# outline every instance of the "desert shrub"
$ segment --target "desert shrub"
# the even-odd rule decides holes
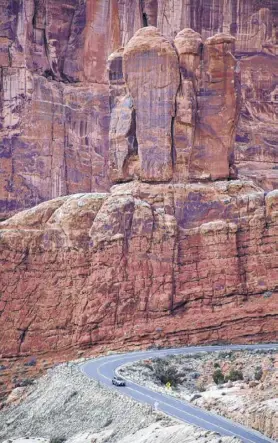
[[[225,379],[224,375],[221,370],[222,369],[216,369],[213,374],[213,381],[217,384],[221,384],[223,383]]]
[[[220,366],[218,362],[215,362],[214,364],[214,368],[220,368]]]
[[[28,361],[29,362],[24,363],[24,366],[28,366],[33,367],[31,366],[36,366],[37,362],[36,358],[33,358]]]
[[[190,374],[192,379],[195,380],[196,380],[202,375],[198,372],[195,371]]]
[[[50,443],[62,443],[66,441],[66,438],[64,437],[54,437],[50,439]]]
[[[166,385],[169,381],[171,384],[171,386],[177,386],[181,381],[181,376],[178,372],[178,371],[174,366],[170,365],[164,360],[157,358],[154,362],[153,369],[155,377],[163,384]]]
[[[254,376],[255,380],[259,381],[260,380],[261,380],[263,373],[263,371],[261,366],[258,366],[255,370]]]
[[[242,371],[235,369],[232,368],[229,373],[225,378],[225,381],[236,381],[243,380],[243,375]]]
[[[29,386],[34,384],[34,380],[33,379],[29,379],[28,378],[21,380],[17,380],[15,383],[15,387],[24,387]]]
[[[142,366],[148,369],[153,370],[153,366],[151,361],[149,360],[144,360]]]
[[[206,390],[206,385],[204,381],[203,380],[199,380],[196,384],[196,386],[199,392],[205,392]]]
[[[219,358],[222,359],[230,359],[232,355],[232,352],[230,351],[220,351],[219,354]]]

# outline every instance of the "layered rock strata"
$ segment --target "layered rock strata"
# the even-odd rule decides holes
[[[278,339],[278,315],[277,294],[278,276],[276,258],[278,199],[276,190],[267,194],[252,181],[231,180],[234,165],[233,144],[237,114],[238,92],[237,63],[230,51],[234,38],[222,33],[209,38],[203,43],[200,35],[189,29],[182,30],[172,43],[154,27],[146,27],[137,31],[125,48],[112,53],[108,60],[111,119],[110,126],[110,172],[116,184],[109,193],[86,193],[60,197],[20,213],[0,224],[0,326],[1,330],[0,347],[2,356],[21,356],[28,353],[59,352],[71,349],[105,346],[112,348],[141,345],[156,341],[166,344],[230,341],[266,341]],[[217,120],[220,116],[224,124],[217,132]],[[53,120],[59,133],[60,119]]]
[[[85,194],[59,198],[21,213],[1,224],[0,325],[1,329],[0,346],[2,356],[10,356],[92,346],[101,344],[113,348],[131,345],[143,345],[153,340],[166,344],[210,342],[244,342],[276,340],[278,335],[277,285],[278,281],[276,245],[277,241],[278,199],[276,190],[265,196],[263,191],[250,182],[234,181],[221,181],[209,186],[205,184],[150,185],[137,182],[114,186],[110,194]]]

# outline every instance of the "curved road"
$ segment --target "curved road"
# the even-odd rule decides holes
[[[274,441],[253,430],[236,423],[223,417],[201,409],[194,406],[189,403],[176,399],[171,396],[159,393],[128,380],[126,387],[117,387],[111,384],[111,380],[114,375],[117,368],[126,363],[133,362],[144,359],[167,356],[165,355],[190,354],[205,351],[237,350],[246,349],[256,350],[267,349],[278,349],[278,344],[260,344],[256,345],[238,345],[216,346],[206,346],[190,347],[133,352],[125,354],[115,354],[90,360],[81,365],[81,369],[88,377],[96,380],[121,393],[133,398],[135,400],[153,406],[155,402],[159,402],[159,410],[175,418],[210,431],[214,431],[224,436],[232,436],[241,438],[243,442],[252,443],[257,443],[274,442]]]

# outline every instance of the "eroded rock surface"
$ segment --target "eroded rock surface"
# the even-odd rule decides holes
[[[231,35],[217,34],[203,42],[199,34],[190,29],[185,29],[178,34],[173,45],[154,27],[146,27],[139,30],[124,49],[119,50],[110,56],[108,62],[110,86],[111,119],[110,126],[110,179],[115,182],[126,181],[136,177],[145,182],[170,182],[207,181],[230,178],[230,167],[234,166],[234,137],[239,113],[240,85],[237,62],[231,53],[231,47],[235,39]]]
[[[140,169],[140,177],[143,181],[154,182],[171,180],[173,174],[172,149],[172,121],[175,115],[175,100],[180,81],[178,62],[178,57],[173,47],[167,39],[161,35],[156,27],[145,27],[138,31],[124,49],[124,73],[127,86],[133,99],[136,115],[136,131]]]
[[[154,339],[164,343],[196,343],[201,342],[271,340],[277,339],[277,292],[278,278],[276,258],[277,228],[277,192],[273,191],[265,197],[264,192],[251,182],[231,181],[212,184],[164,185],[141,184],[136,182],[115,186],[110,194],[85,194],[58,198],[21,213],[1,224],[0,326],[2,331],[0,341],[1,354],[6,356],[104,344],[116,348],[123,345],[148,343]]]
[[[108,138],[110,117],[108,76],[106,70],[107,56],[122,46],[126,47],[139,29],[145,26],[155,26],[165,38],[172,42],[183,29],[190,28],[200,34],[204,42],[216,34],[231,35],[237,39],[231,44],[232,52],[240,62],[242,85],[243,105],[237,133],[235,158],[241,176],[254,178],[263,189],[271,190],[277,186],[277,53],[278,49],[277,22],[277,0],[247,0],[243,2],[203,0],[98,0],[23,0],[17,1],[3,0],[0,7],[1,126],[0,153],[1,162],[0,177],[0,217],[4,218],[18,211],[49,199],[75,192],[107,191],[110,185],[108,174],[109,143]],[[216,69],[212,68],[207,57],[216,47],[204,47],[206,73],[196,73],[202,80],[199,102],[201,113],[197,113],[197,103],[185,72],[182,73],[182,84],[177,95],[175,129],[177,161],[173,176],[184,180],[188,178],[187,164],[193,142],[195,123],[199,118],[202,128],[198,136],[199,147],[203,146],[202,139],[216,131],[218,142],[213,141],[202,162],[193,155],[194,163],[200,170],[192,176],[207,175],[205,157],[223,151],[223,127],[227,124],[233,134],[234,101],[228,93],[231,84],[222,85],[214,82],[215,76],[220,79],[223,73],[220,67],[234,62],[226,55]],[[130,154],[125,174],[113,173],[112,180],[127,180],[138,174],[136,158]],[[171,96],[176,86],[175,74],[172,93],[166,93],[165,100],[169,100],[164,114],[167,121],[163,144],[169,149],[169,119],[172,111]],[[156,154],[165,166],[164,179],[171,177],[170,153],[161,155],[162,146]],[[164,70],[161,79],[169,76],[172,63],[160,63]],[[157,108],[150,112],[150,107],[147,114],[152,124],[157,124]],[[226,165],[221,164],[220,171],[213,171],[212,177],[223,177]],[[207,126],[208,115],[218,112],[219,116]],[[127,108],[132,106],[128,100],[121,105],[127,114],[127,125],[129,120]],[[227,52],[218,44],[219,54]],[[191,109],[194,115],[186,114],[185,109]],[[114,111],[112,124],[117,126]],[[146,178],[157,174],[147,172]],[[219,102],[214,96],[220,92]],[[214,104],[209,106],[207,96]],[[149,83],[148,96],[152,94]],[[127,133],[124,127],[122,138]]]
[[[54,197],[54,199],[17,214],[0,224],[0,354],[5,358],[45,352],[58,353],[93,347],[97,349],[144,346],[153,341],[168,344],[230,341],[268,341],[277,339],[277,236],[278,198],[275,190],[265,194],[264,189],[271,190],[276,183],[261,168],[270,169],[276,163],[275,90],[276,43],[273,25],[276,15],[273,1],[263,8],[250,0],[237,10],[230,1],[224,2],[231,13],[220,20],[209,2],[188,3],[166,1],[162,18],[160,1],[98,1],[55,3],[29,0],[4,11],[1,90],[2,133],[1,166],[1,210],[4,215]],[[178,33],[185,13],[190,13],[190,23],[198,32],[187,27]],[[247,42],[245,36],[257,27],[261,26],[258,33]],[[241,70],[243,106],[239,113]],[[249,14],[253,16],[249,31],[245,34]],[[109,180],[116,184],[109,193]],[[253,49],[262,51],[260,55],[253,55]],[[249,173],[256,162],[256,173]]]

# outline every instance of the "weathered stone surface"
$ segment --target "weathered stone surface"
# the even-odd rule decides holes
[[[174,165],[175,174],[174,175],[174,180],[183,182],[188,181],[189,177],[190,161],[193,149],[195,139],[197,104],[197,93],[199,89],[199,85],[201,62],[201,54],[202,40],[200,34],[190,29],[185,29],[178,33],[174,41],[174,44],[179,57],[179,61],[181,80],[180,87],[176,97],[176,113],[174,122],[173,135]]]
[[[191,179],[221,179],[228,178],[230,173],[229,168],[233,163],[233,153],[234,137],[239,110],[238,108],[239,100],[239,81],[237,71],[237,63],[231,52],[231,44],[235,41],[231,35],[221,34],[217,34],[204,42],[203,61],[197,95],[197,104],[196,127],[194,145],[190,161],[190,169],[189,173]]]
[[[111,115],[109,137],[109,162],[110,178],[112,182],[119,182],[129,180],[134,177],[135,173],[139,166],[138,151],[138,145],[136,135],[136,128],[135,111],[132,98],[128,91],[124,80],[122,67],[123,63],[123,48],[120,48],[119,50],[111,54],[108,60],[110,103]]]
[[[10,214],[48,199],[74,192],[85,192],[108,189],[107,165],[108,151],[109,108],[108,87],[106,83],[105,66],[108,53],[120,44],[114,24],[110,26],[108,35],[104,26],[104,37],[92,38],[92,33],[99,34],[102,25],[114,12],[116,2],[87,2],[75,0],[58,1],[48,0],[28,1],[19,2],[5,1],[0,11],[1,23],[0,31],[1,47],[1,94],[0,101],[1,115],[0,154],[1,158],[0,181],[0,217],[3,218]],[[94,52],[95,43],[98,47],[98,56]],[[105,46],[98,46],[103,39]],[[98,64],[92,63],[95,57]]]
[[[144,181],[169,181],[173,176],[172,165],[172,121],[175,114],[175,99],[180,81],[177,55],[170,42],[161,35],[157,28],[151,26],[140,29],[129,42],[125,48],[123,56],[125,81],[132,97],[136,114],[136,133],[140,166],[140,178]]]
[[[181,86],[177,96],[176,105],[176,113],[174,131],[174,140],[176,175],[175,179],[179,181],[198,180],[212,180],[228,178],[230,174],[230,167],[234,162],[233,151],[235,130],[239,112],[239,80],[237,72],[236,61],[231,53],[231,45],[234,41],[234,36],[223,34],[218,34],[207,39],[203,45],[199,34],[190,29],[185,29],[178,34],[174,41],[179,57],[181,76]]]
[[[246,0],[243,2],[236,2],[232,0],[192,0],[186,1],[170,0],[158,1],[157,17],[157,25],[163,34],[173,37],[183,28],[192,28],[196,31],[202,34],[202,38],[207,38],[217,33],[229,33],[236,37],[236,52],[240,53],[249,53],[260,52],[265,45],[270,45],[277,44],[275,30],[275,20],[278,14],[277,5],[275,0]]]
[[[247,0],[240,2],[229,0],[143,0],[28,0],[22,1],[2,0],[0,7],[1,127],[0,154],[1,158],[0,181],[0,217],[4,218],[13,213],[47,199],[71,192],[87,192],[109,189],[108,166],[109,89],[106,62],[108,55],[121,46],[126,46],[137,30],[146,25],[156,26],[165,37],[171,40],[184,28],[191,28],[202,35],[203,41],[217,33],[232,34],[237,40],[231,45],[236,58],[241,60],[243,104],[237,136],[235,159],[241,176],[254,178],[267,190],[277,187],[277,160],[276,156],[277,134],[276,122],[277,52],[278,45],[277,26],[277,0]],[[180,145],[176,150],[177,162],[174,180],[187,180],[188,175],[180,165],[188,159],[196,117],[182,117],[187,102],[194,115],[195,109],[190,83],[184,81],[178,95],[175,131]],[[130,172],[112,178],[116,180],[124,180],[137,175],[137,162],[130,162]],[[64,92],[70,90],[71,99],[70,107],[64,107]],[[59,119],[53,139],[51,120],[53,115]],[[68,124],[68,115],[77,112],[79,115]],[[223,129],[219,118],[217,132]],[[188,149],[184,147],[183,140],[188,140]],[[82,119],[83,108],[87,117]],[[178,100],[184,96],[183,104]],[[34,123],[36,119],[44,124]]]
[[[153,185],[134,182],[113,187],[111,194],[83,194],[56,199],[19,214],[1,224],[0,325],[1,329],[0,348],[3,356],[36,353],[97,345],[115,347],[148,343],[153,340],[163,343],[197,343],[202,342],[276,340],[278,336],[277,286],[278,280],[276,253],[277,233],[277,191],[270,192],[265,199],[263,191],[250,182],[230,181],[211,184]]]
[[[40,202],[57,196],[80,191],[102,190],[107,188],[107,179],[104,166],[107,158],[109,112],[108,97],[104,98],[106,94],[106,86],[98,85],[87,86],[58,83],[32,73],[24,68],[7,68],[2,71],[3,93],[1,145],[0,155],[1,159],[1,177],[0,181],[2,188],[0,202],[0,216],[34,205]]]
[[[108,64],[110,87],[111,120],[110,125],[110,176],[114,182],[126,181],[136,177],[149,182],[162,182],[166,181],[183,182],[202,180],[206,181],[229,178],[230,168],[234,163],[234,135],[239,112],[239,81],[236,62],[230,51],[234,39],[231,35],[219,34],[206,40],[203,51],[202,39],[199,34],[190,29],[185,29],[178,34],[174,42],[178,57],[169,41],[162,37],[156,27],[145,27],[138,31],[125,48],[114,53],[109,57]],[[219,118],[222,124],[219,128]],[[124,73],[123,80],[122,61]]]
[[[241,68],[242,98],[242,106],[241,115],[237,131],[236,142],[235,157],[240,176],[252,178],[267,191],[278,187],[278,152],[277,148],[278,144],[277,118],[278,114],[278,88],[277,84],[278,70],[278,58],[271,55],[263,54],[243,58],[240,63]]]

